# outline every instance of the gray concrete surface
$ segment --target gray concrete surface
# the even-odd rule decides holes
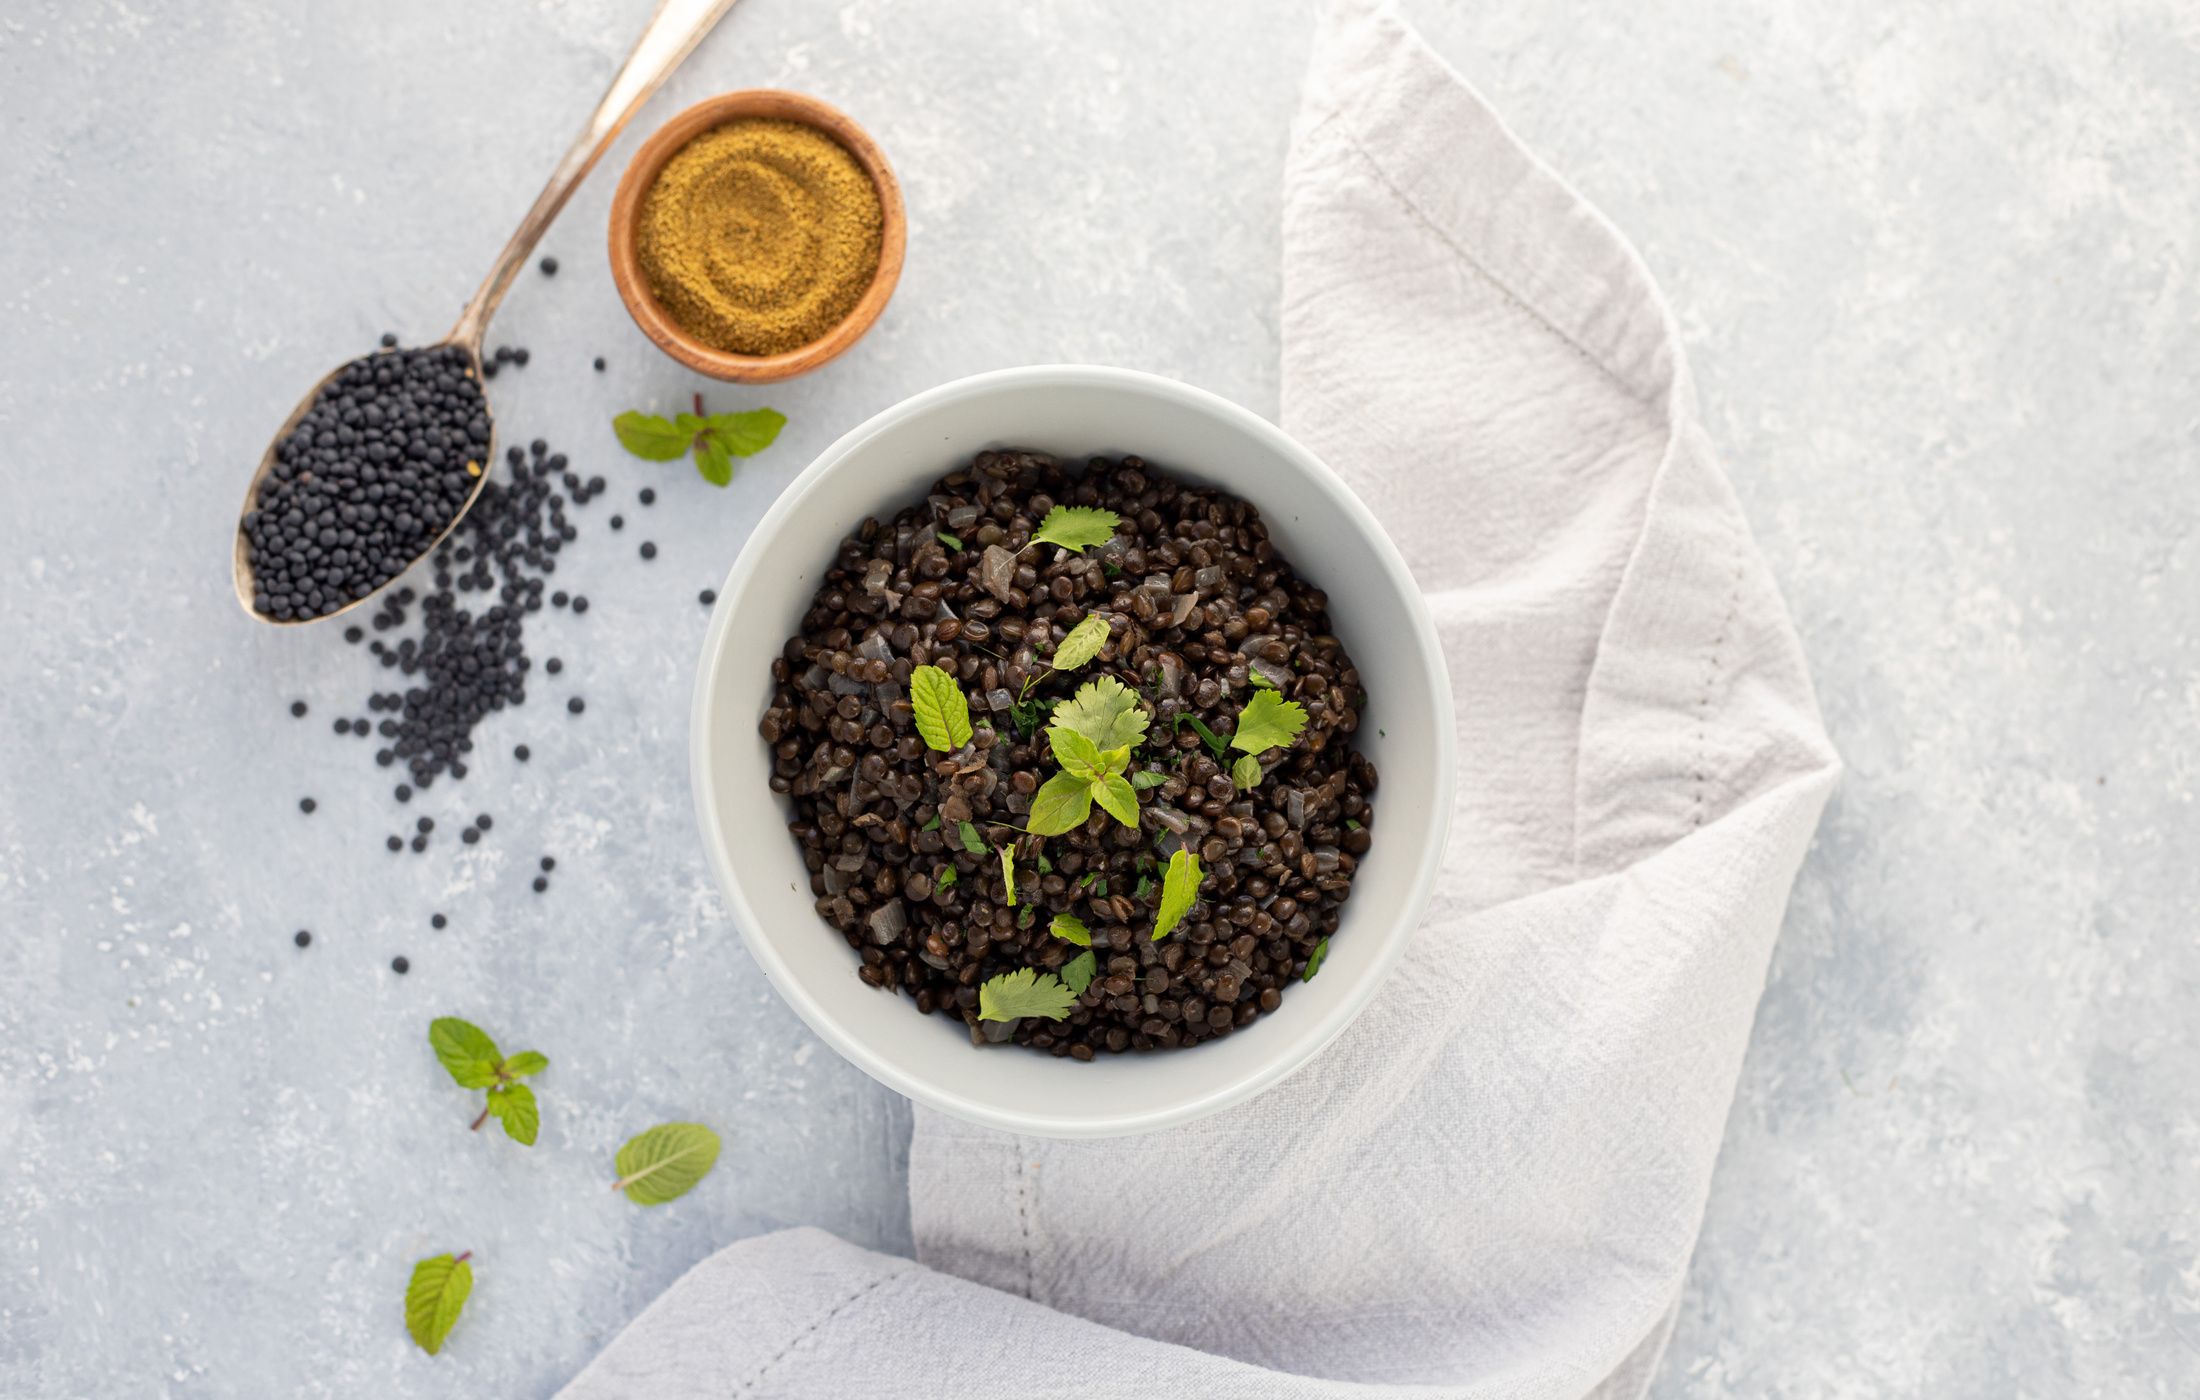
[[[614,478],[631,526],[612,536],[597,509],[565,572],[596,607],[540,624],[537,655],[565,654],[570,684],[489,725],[475,775],[418,806],[447,827],[428,857],[380,850],[402,816],[362,744],[329,734],[378,674],[332,632],[259,629],[227,597],[226,538],[249,463],[300,389],[383,330],[438,334],[622,54],[646,0],[316,5],[19,0],[0,16],[0,1067],[0,1391],[12,1396],[541,1395],[714,1245],[796,1221],[906,1250],[905,1107],[818,1046],[767,989],[722,916],[691,831],[683,770],[686,684],[712,584],[773,492],[839,430],[903,395],[964,371],[1053,358],[1139,364],[1274,411],[1279,174],[1309,31],[1306,4],[743,3],[615,152],[548,241],[566,270],[524,280],[495,329],[535,361],[494,385],[499,422]],[[1775,963],[1660,1397],[2187,1395],[2200,1363],[2196,1198],[2200,864],[2200,407],[2200,16],[2181,0],[1827,6],[1748,0],[1421,0],[1408,9],[1530,140],[1637,240],[1676,306],[1737,485],[1793,605],[1850,775],[1802,877]],[[793,423],[727,492],[618,454],[605,419],[697,388],[625,321],[599,252],[612,174],[640,134],[688,99],[757,83],[816,91],[866,121],[900,165],[913,225],[908,276],[881,326],[841,364],[768,393],[711,388],[714,405],[778,405]],[[540,1148],[466,1136],[467,1106],[421,1049],[426,1019],[452,1010],[552,1055]],[[668,1116],[716,1122],[728,1155],[691,1199],[642,1213],[601,1189],[616,1143]],[[458,1341],[432,1362],[405,1342],[397,1302],[413,1257],[473,1248],[481,1277]],[[496,814],[494,838],[464,856],[447,831],[476,809]],[[540,851],[562,861],[548,896],[525,887]]]

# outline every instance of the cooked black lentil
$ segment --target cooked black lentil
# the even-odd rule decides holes
[[[487,406],[467,352],[455,346],[385,350],[350,362],[329,381],[297,424],[276,443],[275,461],[242,525],[255,584],[254,608],[281,621],[321,617],[365,596],[407,568],[446,527],[465,501],[482,473],[491,435]]]
[[[818,911],[859,954],[862,980],[908,993],[920,1011],[962,1019],[975,1042],[1011,1040],[1059,1057],[1183,1046],[1224,1035],[1277,1007],[1323,938],[1333,934],[1372,826],[1376,769],[1350,745],[1364,700],[1359,674],[1330,627],[1324,594],[1290,569],[1249,502],[1181,482],[1135,457],[1095,461],[1079,476],[1040,453],[988,451],[885,524],[870,519],[840,547],[796,633],[770,665],[776,692],[759,725],[775,756],[771,789],[789,796]],[[1101,673],[1139,690],[1151,724],[1132,766],[1160,780],[1142,795],[1135,832],[1099,811],[1066,836],[1016,838],[1017,904],[1008,904],[997,853],[970,854],[955,837],[959,823],[1022,825],[1042,776],[1052,772],[1043,708]],[[1089,925],[1098,971],[1066,1020],[979,1021],[978,985],[1022,966],[1057,971],[1084,950],[1049,934],[1054,914],[1074,914]],[[1180,715],[1227,737],[1250,694],[1253,667],[1307,711],[1309,725],[1244,793]],[[972,702],[973,743],[954,755],[928,751],[911,723],[907,679],[919,663],[950,669]],[[1108,507],[1123,518],[1114,539],[1080,554],[1026,542],[1055,504]],[[1151,941],[1163,860],[1180,845],[1197,851],[1207,872],[1194,910],[1167,939]],[[1090,611],[1107,616],[1112,635],[1098,659],[1068,674],[1051,674],[1041,660]],[[935,536],[943,529],[966,542],[952,553]],[[1030,705],[1016,698],[1035,673]]]

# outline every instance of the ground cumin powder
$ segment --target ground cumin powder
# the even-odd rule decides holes
[[[812,343],[843,319],[870,285],[880,260],[884,216],[878,192],[861,164],[831,136],[802,122],[745,117],[711,129],[689,141],[663,167],[642,200],[636,235],[638,259],[657,301],[686,332],[717,350],[746,355],[776,355]]]

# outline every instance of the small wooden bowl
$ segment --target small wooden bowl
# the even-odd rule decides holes
[[[807,95],[775,89],[745,89],[721,94],[688,107],[670,119],[636,150],[622,175],[610,210],[609,254],[614,283],[636,325],[664,352],[697,372],[720,380],[758,383],[782,380],[816,369],[848,348],[872,326],[896,287],[904,257],[907,224],[898,181],[880,149],[860,126],[834,106]],[[878,267],[865,293],[838,324],[814,342],[777,355],[751,356],[720,351],[691,337],[656,300],[638,259],[636,232],[642,200],[667,162],[695,136],[733,120],[752,117],[792,120],[817,128],[842,145],[866,171],[877,189],[884,217]]]

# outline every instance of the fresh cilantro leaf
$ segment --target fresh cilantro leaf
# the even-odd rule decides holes
[[[706,419],[707,433],[729,454],[742,457],[751,456],[772,445],[787,421],[784,415],[769,407],[749,411],[712,414]]]
[[[1130,782],[1119,773],[1110,773],[1091,782],[1092,799],[1122,824],[1135,830],[1139,824],[1136,794]]]
[[[618,440],[633,455],[652,461],[675,461],[688,451],[695,435],[664,418],[630,410],[615,416],[612,424]]]
[[[1105,575],[1110,578],[1120,577],[1123,571],[1116,565],[1112,563],[1104,563],[1103,568]]]
[[[493,1040],[477,1027],[457,1017],[440,1017],[431,1022],[429,1039],[438,1059],[460,1087],[471,1089],[488,1088],[498,1082],[498,1071],[502,1058]]]
[[[1328,937],[1324,937],[1317,944],[1308,959],[1301,978],[1302,982],[1311,982],[1326,959],[1330,941]]]
[[[934,881],[934,890],[943,892],[954,887],[959,879],[959,871],[954,865],[947,865]]]
[[[699,473],[713,485],[724,487],[730,483],[734,470],[731,456],[715,437],[705,433],[695,439],[693,453]]]
[[[1034,799],[1027,819],[1026,830],[1042,836],[1060,835],[1077,828],[1088,818],[1092,803],[1092,783],[1067,771],[1055,774],[1042,785]]]
[[[1092,885],[1095,880],[1099,878],[1097,870],[1085,874],[1077,881],[1077,888],[1083,889]]]
[[[1101,752],[1089,738],[1075,730],[1056,723],[1048,728],[1047,735],[1049,745],[1056,760],[1066,772],[1087,780],[1099,777],[1106,771]]]
[[[1004,846],[999,849],[999,854],[1005,889],[1005,902],[1008,907],[1016,907],[1016,888],[1012,846]]]
[[[612,1185],[637,1204],[647,1206],[662,1205],[687,1193],[711,1171],[721,1152],[719,1135],[703,1124],[676,1122],[658,1125],[634,1137],[618,1150],[614,1163],[618,1178]]]
[[[913,668],[910,681],[913,720],[920,736],[930,749],[950,753],[971,741],[972,731],[967,700],[958,683],[944,670],[936,666],[926,665]]]
[[[1141,874],[1134,888],[1133,898],[1142,901],[1152,890],[1153,882],[1150,876]]]
[[[961,538],[951,533],[943,531],[935,531],[935,536],[941,544],[954,551],[962,551],[964,547]]]
[[[940,829],[942,822],[941,816],[935,811],[935,815],[920,828],[920,832],[932,832]]]
[[[524,1146],[532,1146],[536,1142],[539,1129],[539,1107],[532,1090],[524,1084],[510,1083],[491,1089],[488,1093],[487,1112],[500,1122],[507,1135]]]
[[[1168,781],[1168,775],[1157,770],[1145,769],[1129,776],[1134,791],[1147,791],[1163,785]]]
[[[1031,544],[1051,543],[1076,553],[1104,543],[1111,538],[1121,519],[1115,512],[1101,508],[1062,506],[1058,505],[1051,510],[1032,537]]]
[[[1105,897],[1108,890],[1108,880],[1104,876],[1095,881],[1093,888],[1096,896]]]
[[[965,820],[957,823],[957,835],[963,849],[970,854],[981,856],[987,854],[988,849],[972,822]]]
[[[1011,1021],[1028,1015],[1061,1021],[1075,1003],[1075,997],[1057,976],[1027,967],[994,977],[980,985],[980,1020]]]
[[[538,1052],[526,1051],[512,1057],[503,1064],[502,1073],[508,1078],[526,1077],[540,1072],[548,1067],[548,1060]]]
[[[1055,670],[1066,671],[1075,670],[1097,657],[1110,637],[1110,625],[1104,617],[1096,613],[1089,613],[1067,633],[1049,663]]]
[[[1346,818],[1344,824],[1347,830],[1352,831],[1364,830],[1363,824],[1355,819]]]
[[[455,1256],[447,1253],[418,1261],[411,1274],[405,1294],[405,1314],[408,1334],[429,1355],[437,1355],[462,1311],[473,1284],[469,1251]]]
[[[1051,919],[1049,931],[1052,936],[1082,947],[1090,947],[1090,931],[1083,921],[1071,914],[1058,914]]]
[[[1010,713],[1011,720],[1018,732],[1025,737],[1031,736],[1046,722],[1055,705],[1054,701],[1046,699],[1020,700],[1011,706]]]
[[[1229,746],[1250,755],[1257,755],[1273,748],[1288,746],[1303,730],[1308,722],[1306,712],[1297,702],[1285,700],[1275,691],[1256,691],[1241,713]]]
[[[1232,766],[1231,775],[1233,783],[1238,789],[1248,791],[1255,787],[1261,782],[1265,771],[1258,758],[1252,753],[1242,755]]]
[[[1035,865],[1042,875],[1053,873],[1054,868],[1051,862],[1042,852],[1034,856]]]
[[[1026,929],[1030,928],[1035,919],[1036,910],[1034,906],[1027,903],[1021,909],[1016,920],[1017,929]]]
[[[1173,717],[1172,725],[1179,728],[1188,722],[1218,761],[1227,756],[1227,742],[1218,736],[1191,711],[1180,711]]]
[[[1074,958],[1061,969],[1060,979],[1073,996],[1080,996],[1096,975],[1097,963],[1095,954],[1089,949]]]
[[[1180,846],[1171,856],[1164,874],[1163,885],[1152,940],[1157,941],[1166,936],[1176,928],[1194,905],[1203,874],[1198,857]]]
[[[1076,730],[1103,751],[1136,744],[1144,738],[1150,721],[1140,706],[1136,693],[1112,677],[1103,675],[1081,685],[1070,699],[1057,704],[1050,724]]]
[[[1262,689],[1273,690],[1277,689],[1276,683],[1270,678],[1256,665],[1248,665],[1248,682],[1256,689]]]

